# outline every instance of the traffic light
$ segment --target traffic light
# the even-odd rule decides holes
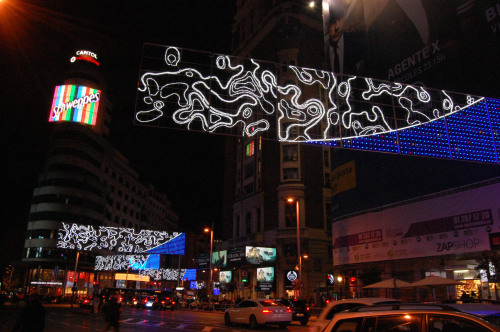
[[[356,285],[356,279],[357,281],[356,277],[350,277],[349,280],[349,286],[351,287],[355,287]]]

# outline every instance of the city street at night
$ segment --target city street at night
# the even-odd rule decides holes
[[[120,331],[124,332],[135,331],[211,331],[215,332],[232,331],[252,331],[249,327],[244,325],[224,326],[223,311],[211,312],[185,310],[163,311],[140,309],[124,306],[121,311],[120,324]],[[70,331],[74,332],[93,331],[102,331],[105,324],[104,318],[98,313],[90,313],[90,309],[72,308],[68,305],[45,305],[46,315],[46,331]],[[3,306],[0,312],[0,331],[11,331],[14,324],[24,304]],[[277,326],[263,326],[258,330],[267,331],[307,331],[310,326],[303,326],[298,322],[293,322],[286,328],[282,329]]]

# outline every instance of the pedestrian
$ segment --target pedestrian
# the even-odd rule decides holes
[[[120,307],[118,300],[117,295],[113,295],[107,303],[103,306],[102,310],[106,323],[105,328],[104,326],[103,332],[107,331],[111,328],[116,332],[120,331],[119,330]]]
[[[29,295],[25,306],[21,312],[13,328],[12,332],[40,332],[44,331],[45,325],[45,310],[42,304],[41,299],[36,292],[31,292]]]

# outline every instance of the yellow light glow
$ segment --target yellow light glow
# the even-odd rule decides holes
[[[295,201],[295,199],[293,198],[287,198],[287,202],[290,202],[291,203]]]
[[[315,6],[315,1],[310,1],[309,6],[310,8],[314,8]]]

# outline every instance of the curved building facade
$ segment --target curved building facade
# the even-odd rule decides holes
[[[87,225],[131,228],[137,231],[143,229],[170,231],[176,229],[178,217],[171,208],[168,198],[149,184],[142,183],[137,172],[131,167],[128,160],[108,142],[112,105],[106,97],[106,84],[98,70],[97,55],[87,51],[78,51],[71,59],[70,68],[63,83],[56,87],[49,118],[54,125],[44,169],[40,174],[33,195],[24,247],[23,260],[29,267],[25,287],[35,287],[44,295],[62,296],[71,294],[76,281],[78,295],[94,294],[93,285],[114,286],[113,274],[94,274],[95,254],[57,248],[57,233],[63,222]]]

